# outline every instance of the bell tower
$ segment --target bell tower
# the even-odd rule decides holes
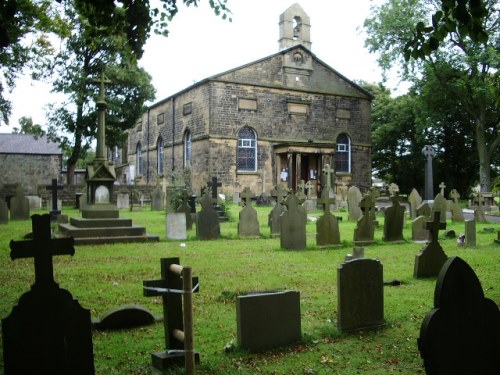
[[[279,26],[280,37],[279,40],[279,51],[283,50],[299,44],[310,50],[311,46],[310,30],[311,26],[309,17],[298,3],[296,3],[291,6],[283,13],[280,15]]]

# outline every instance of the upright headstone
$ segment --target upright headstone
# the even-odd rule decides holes
[[[485,297],[481,284],[475,273],[469,265],[459,257],[452,257],[446,261],[439,274],[434,293],[434,309],[427,313],[420,328],[420,336],[417,341],[427,374],[500,374],[500,369],[499,355],[500,351],[500,312],[496,303],[492,300]]]
[[[424,216],[426,219],[431,220],[432,214],[431,216],[432,210],[432,209],[428,202],[422,202],[417,208],[417,217],[420,216]]]
[[[130,208],[129,199],[130,201],[129,194],[127,193],[118,193],[117,196],[117,205],[118,209],[128,209]]]
[[[368,244],[374,242],[374,220],[373,222],[371,211],[374,210],[373,200],[369,194],[365,194],[361,201],[359,205],[361,209],[364,213],[357,221],[357,226],[354,231],[353,240],[354,244]]]
[[[425,166],[425,181],[424,200],[430,201],[434,198],[433,181],[433,173],[432,158],[435,156],[435,152],[432,146],[429,145],[425,145],[422,150],[423,155],[426,159]]]
[[[280,183],[272,190],[271,195],[275,200],[276,203],[271,211],[268,216],[268,223],[270,228],[271,236],[279,236],[281,229],[281,216],[286,210],[286,206],[283,205],[284,198],[288,195],[288,191],[284,189],[282,185]]]
[[[440,216],[439,212],[434,212],[434,221],[428,221],[426,224],[426,229],[429,230],[429,242],[424,249],[421,250],[419,254],[416,254],[414,268],[414,277],[417,278],[436,277],[438,275],[441,268],[446,261],[447,257],[438,241],[439,229],[446,229],[446,223],[440,222]]]
[[[404,241],[403,234],[405,207],[400,204],[400,198],[398,193],[399,189],[398,189],[391,198],[392,206],[386,209],[385,214],[384,229],[383,240],[389,242],[393,242]]]
[[[30,216],[29,200],[24,196],[24,190],[21,185],[17,185],[15,196],[11,198],[10,203],[10,220],[29,220]]]
[[[340,195],[339,208],[342,208],[347,209],[348,207],[347,195],[348,193],[348,188],[344,181],[338,188]]]
[[[162,190],[161,186],[159,184],[153,191],[151,197],[151,210],[156,211],[163,211],[165,208],[165,194]]]
[[[348,191],[347,195],[348,207],[348,217],[349,221],[356,221],[362,216],[362,212],[359,206],[362,199],[362,195],[359,189],[355,186],[351,186]]]
[[[192,209],[189,203],[189,198],[190,198],[188,194],[187,189],[183,189],[181,195],[181,203],[179,207],[177,208],[176,212],[179,213],[185,213],[186,223],[186,229],[188,230],[192,229],[193,220],[192,215]]]
[[[79,207],[80,211],[84,209],[88,206],[87,199],[87,195],[88,194],[84,193],[78,198],[79,202]]]
[[[458,200],[460,197],[460,195],[456,189],[452,189],[450,192],[449,196],[453,203],[451,208],[452,214],[452,221],[455,222],[463,222],[464,218],[463,213]]]
[[[465,245],[471,247],[475,247],[476,245],[476,226],[475,221],[474,219],[470,219],[465,221]]]
[[[428,220],[429,219],[425,216],[418,216],[417,218],[412,221],[412,240],[415,242],[427,242],[429,238],[429,232],[426,228],[426,224]]]
[[[238,233],[240,237],[260,237],[260,229],[256,210],[252,206],[251,199],[256,195],[246,186],[241,194],[241,196],[243,207],[239,214]]]
[[[0,197],[0,224],[7,224],[9,219],[9,215],[8,206],[6,202],[3,198]]]
[[[59,375],[76,374],[87,375],[95,373],[94,366],[90,311],[81,307],[68,291],[62,288],[54,281],[52,257],[56,255],[74,255],[73,238],[51,239],[50,215],[33,215],[32,220],[33,240],[10,242],[12,260],[33,257],[35,266],[35,282],[29,291],[23,294],[9,316],[2,320],[2,332],[4,359],[4,370],[6,374],[20,375],[25,374],[44,374]]]
[[[385,325],[384,313],[383,282],[383,267],[379,260],[363,259],[356,259],[345,262],[337,268],[338,327],[339,331],[346,332],[351,332],[370,329],[376,329]]]
[[[339,227],[337,218],[331,214],[330,209],[331,204],[335,202],[335,198],[330,198],[327,190],[323,190],[321,200],[320,198],[319,203],[323,205],[324,209],[324,213],[316,222],[316,238],[317,246],[324,246],[339,245],[341,244],[340,237]]]
[[[295,343],[301,340],[300,291],[285,291],[283,292],[255,293],[237,297],[236,303],[237,321],[237,333],[238,343],[241,348],[254,352],[271,349]]]
[[[374,186],[372,186],[369,191],[369,195],[372,201],[373,208],[369,211],[371,217],[374,222],[375,225],[378,226],[378,223],[376,219],[376,204],[377,200],[380,196],[380,192],[379,189]],[[392,184],[393,194],[397,191],[399,191],[399,187],[395,184]],[[365,213],[363,207],[360,207],[363,212],[364,215]]]
[[[299,184],[297,186],[297,190],[296,195],[299,201],[299,205],[300,203],[301,205],[306,201],[307,197],[305,193],[305,181],[303,180],[301,180]]]
[[[482,223],[486,222],[486,219],[484,211],[484,198],[481,192],[477,192],[479,193],[475,194],[475,198],[477,201],[477,206],[474,211],[474,216],[476,221],[480,223]]]
[[[213,206],[213,202],[208,192],[205,192],[200,201],[202,208],[197,214],[196,219],[196,233],[199,239],[203,240],[207,240],[216,239],[220,237],[220,228],[219,217],[218,213],[214,210]]]
[[[352,253],[347,254],[344,259],[344,263],[345,262],[355,259],[359,259],[364,258],[365,253],[365,249],[362,247],[354,247]]]
[[[306,200],[304,203],[304,207],[308,213],[309,212],[316,210],[316,206],[313,199],[312,198],[312,190],[314,187],[314,185],[309,179],[305,185],[306,193]]]
[[[51,201],[52,205],[50,209],[50,214],[53,220],[54,220],[58,217],[57,216],[61,214],[61,210],[58,205],[58,193],[57,195],[58,190],[63,190],[63,186],[57,184],[57,180],[55,177],[52,181],[51,185],[47,186],[46,185],[46,190],[52,191],[51,192]]]
[[[280,235],[280,242],[281,248],[299,250],[306,248],[306,234],[307,214],[304,208],[299,203],[298,197],[294,194],[290,194],[285,200],[283,204],[288,208],[281,216],[280,222],[281,226]]]
[[[183,240],[187,239],[187,235],[186,216],[184,212],[178,213],[174,213],[170,212],[172,213],[167,213],[166,218],[166,238],[174,240]]]
[[[433,218],[434,214],[434,213],[438,212],[440,215],[440,219],[441,223],[446,223],[447,219],[447,216],[448,204],[444,196],[439,193],[439,195],[438,193],[434,199],[434,201],[432,207],[432,212],[431,214]]]
[[[417,213],[417,209],[422,203],[422,199],[421,197],[415,188],[411,190],[411,192],[408,199],[410,206],[410,211],[411,217],[412,219],[416,219],[418,217]]]

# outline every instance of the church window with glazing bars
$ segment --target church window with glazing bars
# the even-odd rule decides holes
[[[338,136],[337,141],[337,148],[335,156],[335,172],[351,173],[351,141],[348,135],[343,133]]]
[[[137,145],[136,150],[136,174],[137,176],[141,176],[142,174],[142,149],[140,141]]]
[[[159,136],[157,144],[157,171],[158,175],[163,175],[164,173],[164,145],[163,138]]]
[[[257,139],[256,134],[253,129],[247,128],[242,128],[238,134],[238,144],[237,167],[238,171],[245,172],[253,172],[257,170]]]
[[[192,153],[192,142],[191,133],[188,129],[185,133],[184,138],[184,167],[186,168],[190,167],[191,163]]]

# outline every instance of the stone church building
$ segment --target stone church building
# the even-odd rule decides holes
[[[159,175],[169,176],[184,171],[190,175],[191,187],[197,193],[213,177],[217,177],[225,193],[239,191],[248,186],[258,195],[263,191],[269,193],[274,185],[282,181],[295,190],[300,181],[311,181],[314,185],[313,195],[320,191],[325,182],[322,171],[327,163],[334,169],[336,186],[343,182],[365,188],[371,186],[371,94],[333,69],[311,52],[310,19],[299,4],[294,4],[279,17],[279,52],[261,59],[205,79],[152,105],[128,134],[128,162],[136,184],[154,184]]]

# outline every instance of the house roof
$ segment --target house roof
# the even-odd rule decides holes
[[[44,155],[61,155],[62,153],[59,145],[47,139],[47,137],[43,136],[36,138],[30,134],[0,134],[0,154],[21,154]]]

